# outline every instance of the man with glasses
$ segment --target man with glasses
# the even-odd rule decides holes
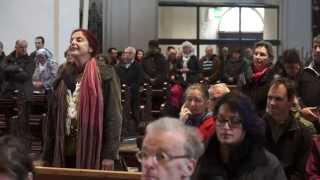
[[[267,100],[266,115],[263,117],[266,122],[266,148],[280,160],[281,164],[284,169],[288,179],[304,179],[305,175],[305,165],[307,156],[310,150],[311,140],[311,136],[314,132],[313,127],[307,126],[302,122],[300,115],[293,112],[292,110],[292,106],[294,102],[295,94],[295,87],[293,81],[285,78],[281,78],[273,81],[268,92]]]
[[[162,118],[149,124],[146,129],[146,134],[143,141],[142,150],[136,154],[142,165],[142,180],[150,180],[154,179],[163,180],[189,180],[195,169],[197,161],[204,151],[204,146],[202,143],[198,133],[195,129],[186,125],[181,120],[165,117],[167,118]]]

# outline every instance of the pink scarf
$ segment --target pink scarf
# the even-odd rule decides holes
[[[93,58],[88,61],[85,67],[80,87],[80,96],[78,116],[79,118],[79,130],[77,136],[76,164],[77,168],[96,169],[100,169],[101,157],[103,125],[103,117],[104,107],[103,94],[101,84],[101,79],[99,71],[96,60]]]
[[[266,68],[261,71],[255,71],[255,69],[252,76],[252,80],[254,81],[257,81],[261,79],[264,75],[264,74],[270,70],[272,68],[268,67]]]

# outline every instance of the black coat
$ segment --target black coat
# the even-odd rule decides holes
[[[309,67],[308,67],[304,69],[301,76],[300,77],[298,87],[298,93],[304,105],[309,107],[316,106],[320,106],[320,74],[311,68]]]
[[[168,66],[164,56],[161,53],[156,50],[149,50],[146,54],[145,58],[143,59],[141,63],[143,68],[144,74],[144,80],[147,82],[151,82],[151,79],[155,79],[154,84],[158,84],[165,81],[167,78],[168,70]]]
[[[181,84],[187,85],[195,83],[198,83],[200,79],[200,75],[201,69],[198,61],[196,56],[194,55],[192,55],[187,63],[187,67],[190,71],[186,73],[186,81],[183,80],[181,72],[179,73],[179,77],[178,79],[183,83]],[[178,62],[177,67],[178,71],[182,69],[183,67],[183,61],[181,58]]]
[[[274,73],[273,69],[271,69],[267,71],[259,80],[255,81],[254,80],[248,81],[248,83],[241,87],[243,93],[244,93],[251,98],[255,106],[257,111],[260,116],[263,116],[265,111],[267,100],[267,96],[270,86],[271,83],[274,78]]]
[[[285,180],[286,178],[283,170],[277,158],[269,152],[262,147],[253,144],[247,139],[238,147],[237,147],[231,152],[230,161],[228,164],[222,162],[220,158],[219,145],[218,139],[215,136],[209,143],[204,155],[201,157],[195,176],[194,180]]]
[[[7,56],[2,64],[3,73],[3,77],[4,81],[2,85],[2,95],[6,97],[8,97],[12,96],[14,91],[16,90],[20,91],[17,93],[24,96],[28,99],[30,99],[32,95],[33,88],[32,81],[32,77],[34,70],[34,64],[32,59],[27,55],[25,55],[21,57],[16,57],[15,53],[17,52],[13,51],[12,53]]]
[[[116,71],[119,77],[122,84],[125,84],[130,87],[131,93],[136,95],[137,93],[138,95],[139,87],[143,79],[143,70],[141,64],[140,64],[135,61],[128,67],[130,68],[126,68],[124,64],[118,64],[116,67]]]

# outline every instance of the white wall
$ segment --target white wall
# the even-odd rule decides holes
[[[122,49],[128,46],[133,46],[139,48],[146,49],[149,40],[157,38],[158,30],[157,32],[158,7],[157,0],[104,0],[103,3],[104,14],[103,35],[103,44],[104,48],[103,51],[105,54],[108,47],[114,47]]]
[[[1,0],[0,11],[0,20],[1,24],[0,33],[0,39],[4,44],[4,51],[8,54],[13,51],[16,40],[21,38],[28,41],[28,52],[30,53],[35,49],[34,42],[34,37],[41,35],[46,39],[45,46],[51,50],[54,54],[54,58],[60,63],[64,60],[63,53],[66,48],[69,41],[69,37],[70,33],[74,28],[79,26],[79,0],[29,0],[25,1],[19,0]]]

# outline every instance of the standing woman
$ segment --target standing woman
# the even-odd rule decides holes
[[[62,69],[61,80],[54,89],[53,96],[49,105],[48,123],[46,125],[46,130],[44,150],[44,159],[45,165],[60,167],[72,167],[88,169],[96,169],[113,170],[114,160],[118,159],[118,152],[120,141],[120,136],[122,123],[120,93],[120,87],[118,78],[112,66],[108,65],[103,61],[99,61],[95,58],[98,51],[97,39],[88,31],[83,29],[76,29],[71,33],[69,52],[73,59],[72,63],[67,63],[65,67]]]
[[[254,46],[253,62],[252,69],[252,74],[251,79],[248,80],[247,84],[244,84],[241,88],[243,92],[251,98],[255,105],[259,115],[261,115],[264,113],[266,106],[267,99],[267,95],[269,88],[270,84],[274,77],[274,72],[272,67],[272,63],[274,56],[272,46],[269,42],[263,41],[258,41]]]
[[[215,124],[215,120],[211,113],[208,112],[208,100],[209,96],[208,91],[202,84],[194,84],[189,86],[185,92],[185,101],[183,105],[182,106],[180,113],[180,119],[186,123],[188,125],[195,127],[197,127],[200,133],[200,134],[205,142],[214,134]]]
[[[200,160],[196,175],[197,179],[202,180],[228,180],[232,179],[237,180],[285,180],[286,176],[278,159],[263,147],[264,131],[264,121],[258,117],[250,100],[246,96],[232,92],[230,92],[220,99],[214,109],[214,114],[217,119],[216,124],[216,135],[211,138],[204,154]]]

